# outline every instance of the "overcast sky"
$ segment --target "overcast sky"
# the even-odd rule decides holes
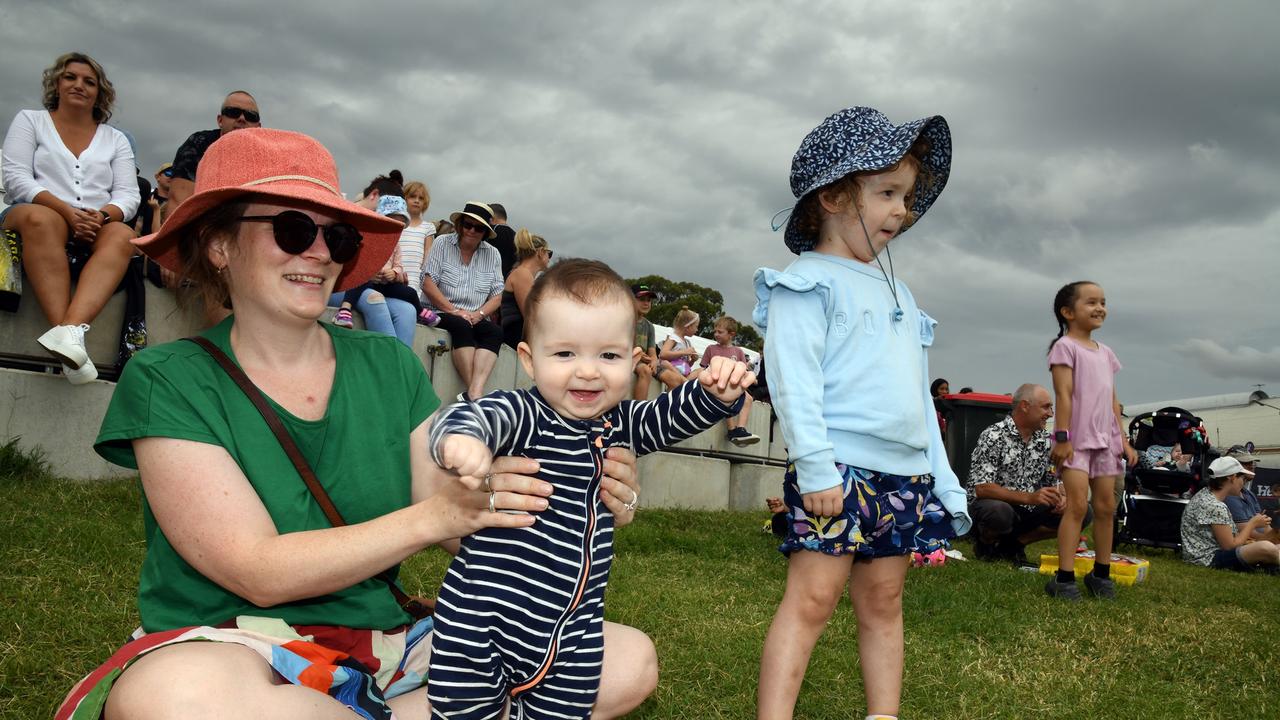
[[[1056,331],[1050,304],[1059,285],[1090,278],[1105,288],[1111,314],[1097,338],[1110,345],[1125,366],[1117,381],[1122,402],[1137,403],[1255,389],[1280,395],[1280,76],[1280,4],[1272,2],[855,2],[437,3],[133,0],[9,1],[0,6],[0,119],[40,104],[40,73],[64,50],[82,50],[102,62],[118,93],[114,124],[132,131],[147,176],[193,131],[211,128],[225,92],[242,87],[257,96],[266,125],[311,133],[335,153],[345,191],[354,197],[374,175],[396,168],[432,188],[431,218],[445,216],[470,199],[504,202],[514,224],[545,235],[559,256],[599,257],[627,277],[654,273],[716,287],[739,320],[751,317],[753,269],[786,266],[791,258],[769,218],[794,202],[787,183],[791,157],[803,136],[829,114],[850,105],[871,105],[899,123],[934,113],[948,118],[955,145],[950,183],[923,221],[892,245],[894,267],[926,311],[941,321],[930,369],[959,386],[1004,393],[1024,381],[1048,382],[1045,347]]]

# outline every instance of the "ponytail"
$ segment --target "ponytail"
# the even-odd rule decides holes
[[[699,323],[700,317],[696,312],[691,310],[686,306],[682,306],[673,319],[673,329],[678,329],[693,324],[695,325]]]
[[[1087,280],[1085,281],[1076,281],[1069,283],[1058,290],[1055,296],[1053,304],[1053,314],[1058,327],[1058,334],[1049,344],[1046,354],[1052,351],[1053,346],[1063,337],[1068,327],[1066,319],[1062,315],[1061,311],[1072,306],[1076,302],[1079,286],[1097,284]]]
[[[546,241],[540,236],[532,234],[528,229],[523,227],[516,233],[514,243],[518,261],[523,261],[537,254],[540,249],[547,247]]]

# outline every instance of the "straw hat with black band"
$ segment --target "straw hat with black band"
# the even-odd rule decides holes
[[[480,202],[470,201],[465,204],[463,210],[452,213],[449,217],[450,221],[458,232],[458,222],[460,217],[465,216],[482,224],[487,232],[485,239],[496,239],[496,233],[492,225],[493,212],[490,206]]]
[[[251,196],[266,201],[301,202],[330,213],[339,221],[350,223],[360,231],[363,239],[359,250],[338,275],[335,291],[344,291],[368,281],[383,266],[398,242],[403,224],[347,201],[340,192],[336,165],[330,153],[316,140],[300,133],[268,128],[245,128],[223,136],[210,146],[198,166],[194,194],[172,212],[158,232],[132,241],[146,255],[170,271],[181,272],[179,245],[206,212],[242,197]]]

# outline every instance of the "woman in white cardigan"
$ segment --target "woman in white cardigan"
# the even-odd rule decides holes
[[[86,54],[66,53],[43,73],[43,110],[20,110],[10,127],[3,145],[3,181],[8,201],[14,204],[2,216],[4,230],[15,230],[22,238],[24,273],[52,329],[39,338],[40,345],[62,362],[64,375],[75,385],[95,379],[97,373],[85,349],[84,334],[120,283],[134,250],[130,242],[135,233],[122,221],[135,214],[140,201],[133,152],[124,133],[104,123],[110,116],[115,93],[101,66]],[[92,247],[73,294],[66,247],[69,240]]]

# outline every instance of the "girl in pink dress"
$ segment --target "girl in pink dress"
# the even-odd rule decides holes
[[[1050,345],[1048,359],[1056,397],[1054,444],[1051,457],[1067,492],[1067,505],[1058,528],[1059,570],[1045,587],[1049,596],[1078,601],[1082,595],[1075,581],[1074,560],[1090,487],[1093,492],[1093,533],[1097,561],[1092,572],[1084,578],[1084,586],[1095,598],[1114,599],[1116,589],[1110,577],[1110,560],[1113,544],[1116,482],[1124,472],[1124,461],[1135,465],[1138,456],[1125,435],[1113,377],[1122,367],[1111,348],[1092,339],[1092,333],[1101,327],[1107,315],[1105,293],[1098,284],[1079,280],[1062,287],[1054,298],[1053,312],[1059,327],[1058,335]]]

